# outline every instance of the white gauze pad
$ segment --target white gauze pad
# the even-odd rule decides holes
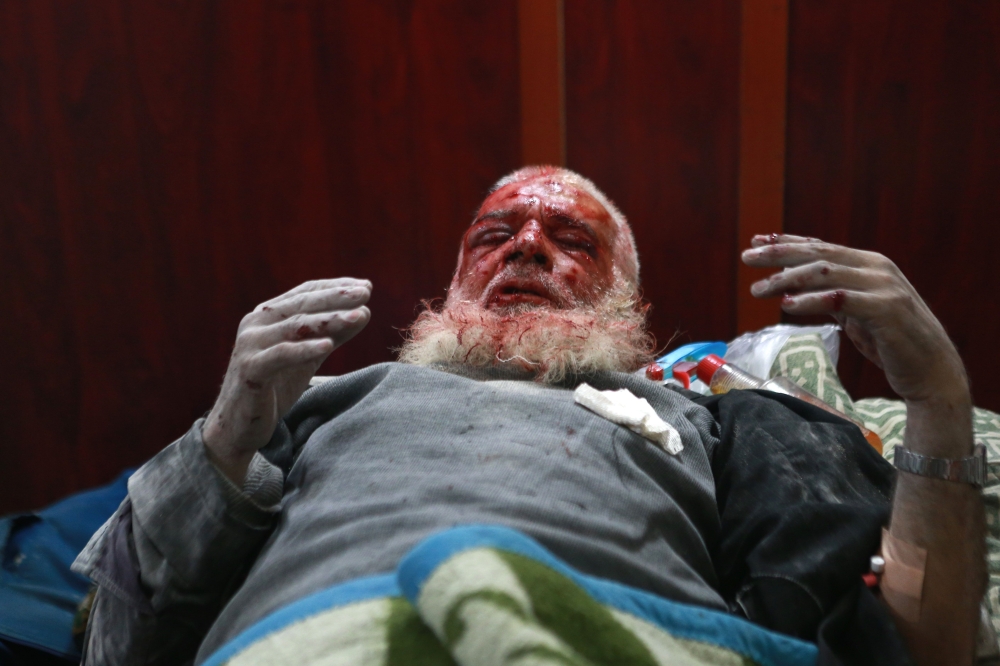
[[[600,391],[583,382],[574,392],[575,402],[616,424],[621,425],[654,442],[670,454],[676,455],[684,449],[680,435],[673,426],[661,419],[645,398],[639,398],[626,389]]]

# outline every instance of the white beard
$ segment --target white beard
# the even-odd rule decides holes
[[[450,363],[481,367],[507,363],[515,363],[536,373],[536,380],[546,383],[559,383],[568,375],[598,371],[633,371],[652,361],[655,340],[647,330],[646,309],[632,296],[611,295],[596,305],[563,309],[527,306],[499,312],[489,310],[475,303],[451,303],[439,312],[426,308],[408,330],[408,336],[399,352],[399,362],[423,366],[439,363]]]

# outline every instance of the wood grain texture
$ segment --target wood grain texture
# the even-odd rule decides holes
[[[521,122],[521,155],[523,164],[542,164],[565,165],[566,158],[564,38],[563,0],[518,0],[518,21]]]
[[[0,0],[0,371],[0,513],[31,507],[106,480],[155,453],[211,407],[240,317],[259,302],[310,278],[355,274],[375,282],[370,327],[321,370],[329,375],[389,359],[420,298],[443,295],[453,267],[458,237],[490,182],[520,164],[522,148],[518,2],[469,3],[458,0],[139,2],[120,0]],[[789,16],[786,230],[882,251],[898,263],[945,323],[970,366],[976,403],[999,410],[1000,280],[993,255],[1000,244],[1000,5],[989,3],[796,0]],[[597,181],[630,217],[639,244],[646,297],[654,304],[653,327],[661,342],[729,338],[737,333],[740,0],[575,0],[565,5],[567,164]],[[845,346],[840,370],[853,395],[886,393],[881,373]]]
[[[645,297],[653,303],[652,327],[661,343],[710,339],[728,339],[736,333],[736,243],[740,3],[736,0],[575,0],[566,4],[568,166],[591,178],[613,198],[632,223],[642,263],[642,281]]]
[[[996,269],[1000,230],[1000,3],[929,0],[916,3],[891,0],[829,2],[802,0],[793,3],[790,18],[786,230],[877,251],[895,261],[945,325],[969,367],[975,404],[1000,411],[1000,272]],[[881,372],[846,344],[839,370],[852,396],[891,395]]]
[[[754,235],[781,233],[783,228],[785,163],[788,0],[742,0],[741,20],[739,185],[737,242],[738,248],[748,248]],[[757,299],[750,294],[750,285],[768,276],[771,271],[750,267],[738,262],[736,288],[738,332],[754,331],[780,322],[781,312],[778,301]]]
[[[43,504],[71,491],[108,480],[123,467],[139,464],[185,431],[213,402],[240,318],[258,303],[307,279],[351,275],[373,279],[372,320],[364,334],[334,355],[322,371],[331,375],[390,358],[421,297],[441,296],[451,277],[459,236],[490,183],[519,164],[516,10],[514,3],[469,3],[458,0],[150,2],[59,0],[3,0],[0,4],[0,322],[0,468],[0,513]]]

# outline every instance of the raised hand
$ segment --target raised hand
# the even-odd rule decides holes
[[[791,314],[830,314],[838,320],[853,343],[867,358],[883,369],[892,388],[905,400],[921,401],[943,393],[953,396],[968,396],[968,384],[961,359],[940,323],[896,265],[881,254],[849,248],[799,236],[773,234],[769,236],[756,236],[742,258],[747,265],[761,267],[781,267],[785,269],[751,286],[751,293],[759,298],[782,297],[781,308]]]
[[[743,261],[751,266],[784,267],[783,271],[752,285],[751,292],[758,297],[781,297],[784,311],[795,314],[830,314],[837,318],[860,351],[883,369],[893,389],[908,402],[904,446],[913,453],[952,460],[972,455],[972,404],[964,366],[942,326],[897,267],[884,256],[796,236],[774,235],[754,237],[751,248],[743,253]],[[886,598],[886,604],[918,665],[972,664],[980,602],[985,587],[986,571],[983,557],[985,525],[981,492],[971,485],[900,472],[896,481],[889,532],[896,538],[927,551],[919,620],[915,621]]]
[[[286,293],[258,306],[241,321],[227,372],[218,398],[203,428],[203,440],[213,461],[234,483],[241,484],[253,454],[270,440],[279,421],[304,392],[312,376],[333,350],[348,341],[366,325],[370,318],[367,304],[372,286],[369,281],[350,278],[308,281]]]

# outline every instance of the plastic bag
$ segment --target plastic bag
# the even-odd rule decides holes
[[[725,360],[738,366],[750,374],[763,379],[770,378],[770,371],[776,357],[789,338],[794,335],[813,334],[819,335],[835,368],[838,360],[840,340],[840,326],[833,324],[814,326],[803,326],[779,324],[753,332],[746,333],[729,342]]]

